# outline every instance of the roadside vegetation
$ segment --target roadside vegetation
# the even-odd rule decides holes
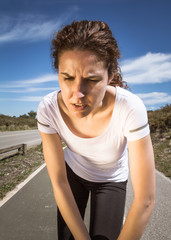
[[[28,130],[35,129],[37,128],[36,113],[37,112],[31,111],[27,114],[21,115],[18,117],[13,116],[13,117],[1,114],[0,115],[0,131],[11,131],[24,130]]]
[[[171,179],[171,104],[164,107],[155,111],[152,111],[148,112],[149,123],[150,125],[151,134],[154,150],[156,169],[157,169],[165,175]]]
[[[154,149],[155,160],[156,168],[166,176],[171,179],[171,105],[167,105],[155,111],[149,111],[148,114],[152,140]],[[20,155],[12,156],[7,158],[0,161],[0,199],[2,199],[8,191],[12,190],[18,184],[24,180],[24,179],[44,162],[43,154],[41,145],[37,146],[28,150],[26,156]],[[0,131],[24,130],[33,129],[37,129],[36,116],[36,112],[31,111],[26,115],[18,117],[11,117],[3,115],[0,115]]]

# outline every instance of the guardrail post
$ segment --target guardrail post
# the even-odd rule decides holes
[[[6,148],[2,149],[0,149],[0,154],[1,154],[13,151],[14,150],[18,150],[18,153],[24,155],[27,153],[27,144],[20,144]]]
[[[21,145],[18,149],[18,153],[21,154],[23,153],[23,146]]]
[[[27,144],[23,144],[23,155],[26,155],[27,151]]]

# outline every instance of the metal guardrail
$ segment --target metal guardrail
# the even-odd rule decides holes
[[[26,154],[27,150],[27,144],[21,144],[13,146],[7,148],[1,149],[0,150],[0,154],[1,154],[13,151],[14,150],[18,150],[17,154],[18,153],[24,155]]]

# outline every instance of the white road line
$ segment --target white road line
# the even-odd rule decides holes
[[[33,178],[46,166],[46,163],[43,164],[36,170],[26,179],[18,185],[11,191],[7,193],[5,197],[1,200],[0,201],[0,207],[1,207],[11,198],[23,187]],[[66,146],[62,148],[64,149],[62,150],[65,150]]]
[[[33,178],[46,166],[46,163],[43,164],[36,170],[26,179],[14,188],[12,191],[8,192],[6,196],[1,200],[0,201],[0,207],[1,207],[12,197],[23,187]]]

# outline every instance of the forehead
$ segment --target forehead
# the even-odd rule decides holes
[[[59,68],[60,70],[71,71],[90,71],[103,70],[105,69],[105,65],[103,61],[100,60],[96,54],[90,51],[71,50],[69,51],[64,51],[61,55],[59,59]]]

